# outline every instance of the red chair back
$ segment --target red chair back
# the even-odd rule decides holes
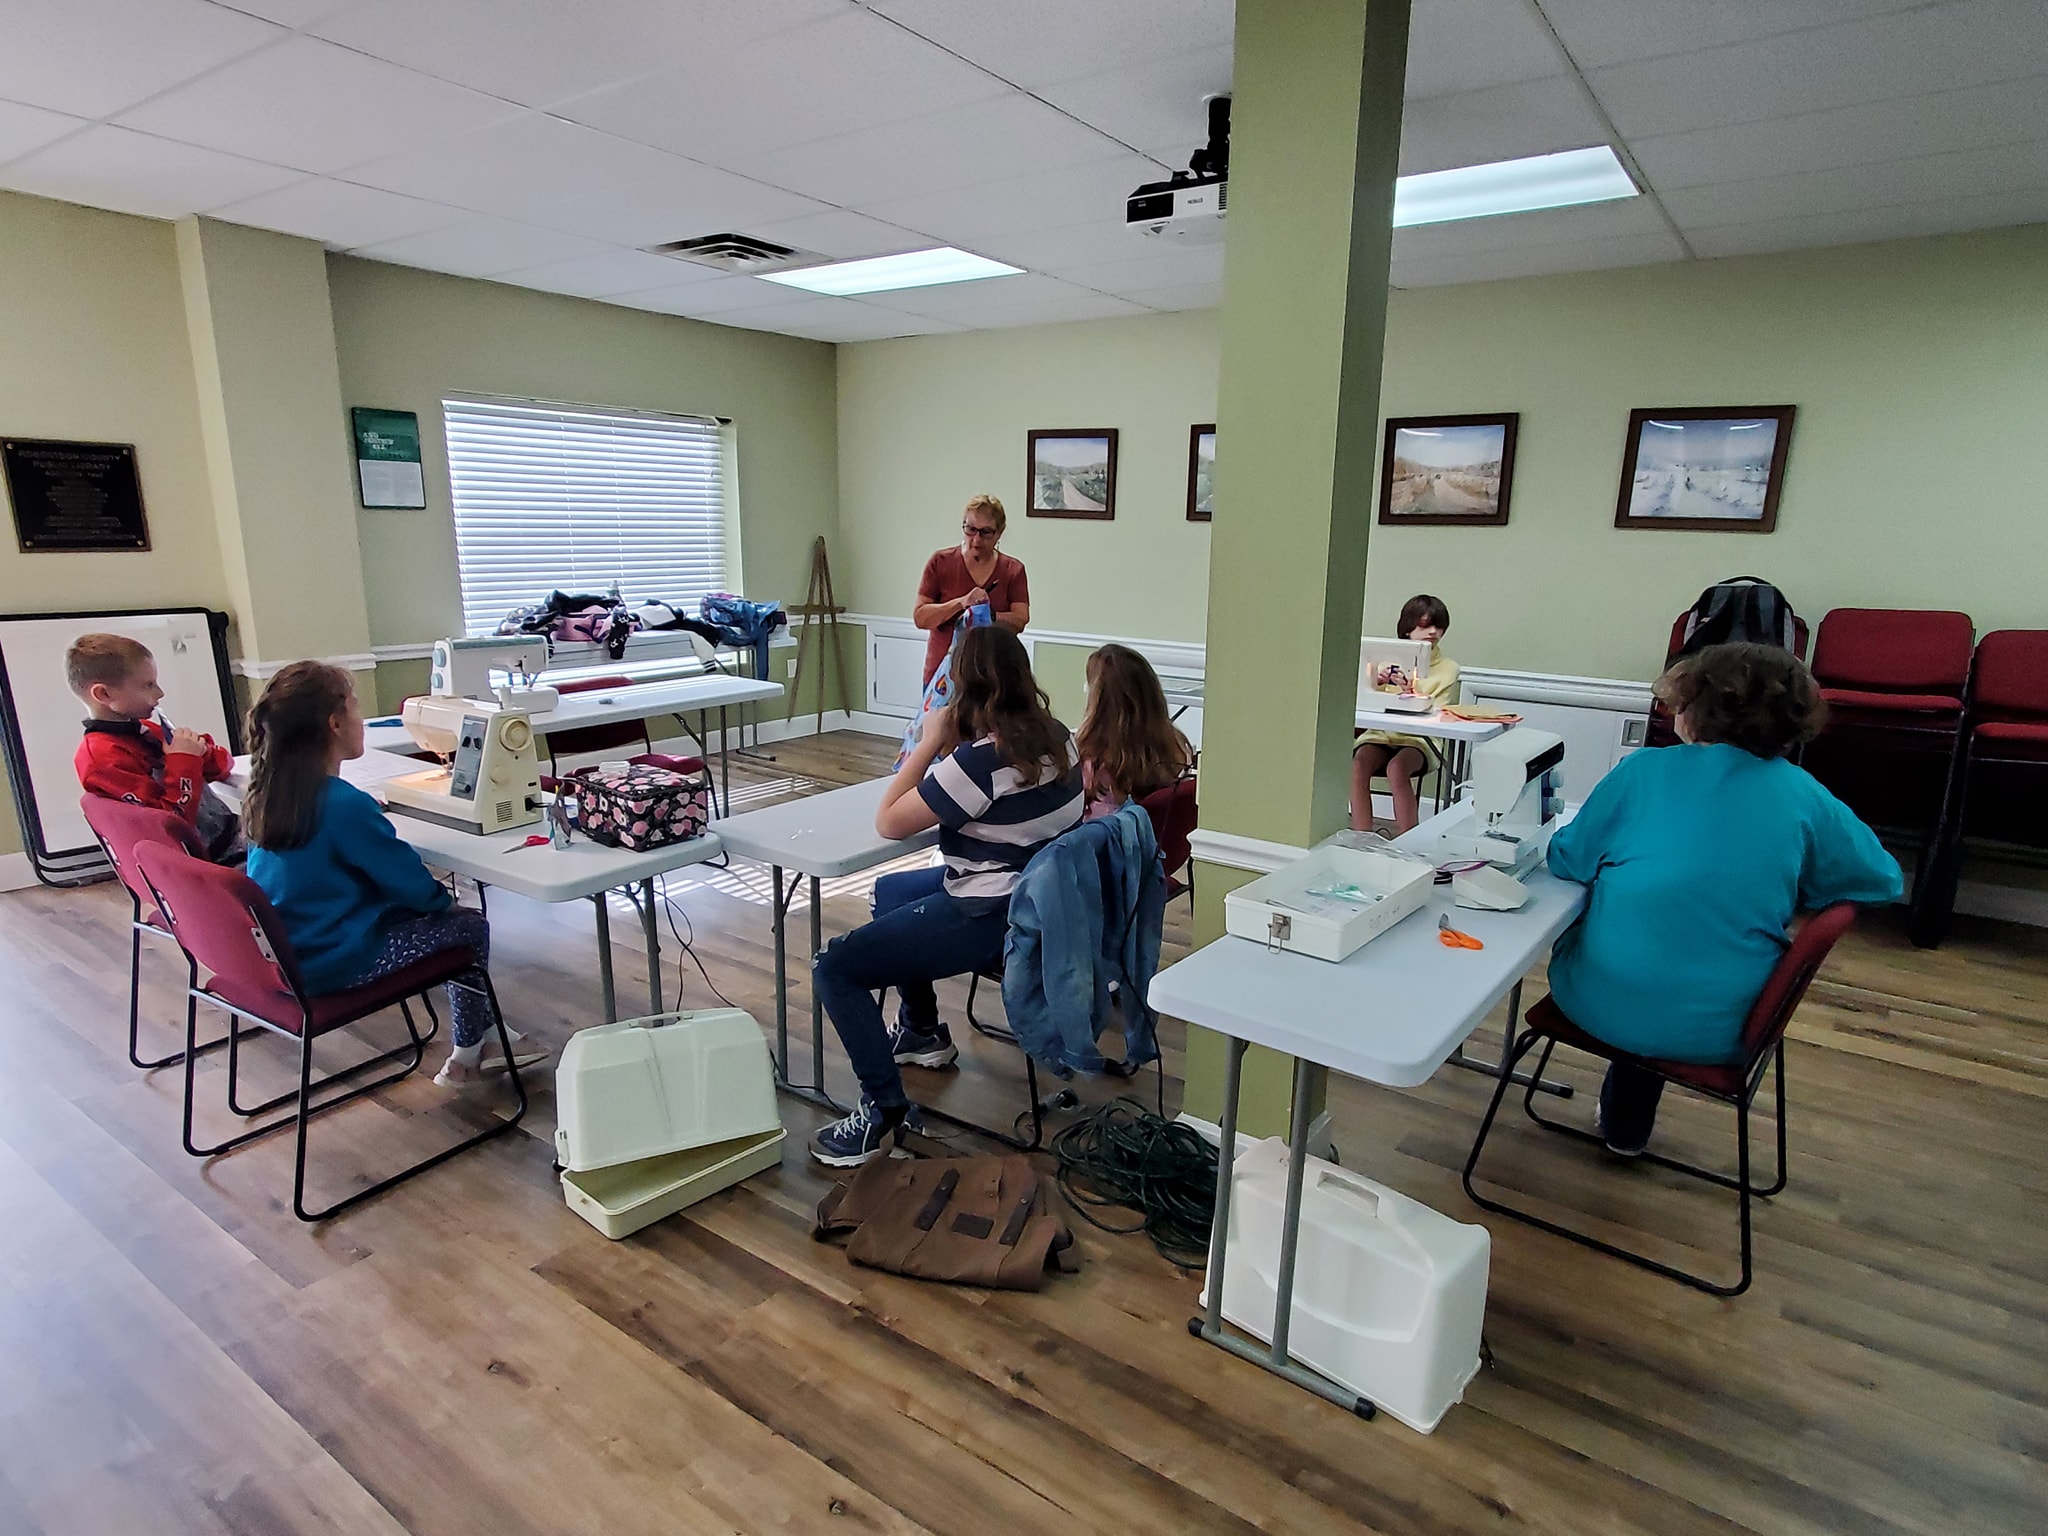
[[[207,856],[195,829],[175,813],[89,793],[81,797],[81,811],[121,882],[135,899],[141,912],[157,913],[153,896],[134,863],[134,851],[143,844],[161,844],[203,860]]]
[[[1962,698],[1970,668],[1974,634],[1970,616],[1953,610],[1832,609],[1821,621],[1814,651],[1813,672],[1824,688]]]
[[[1978,647],[1973,675],[1973,696],[1979,721],[2035,723],[2048,719],[2048,630],[2001,630],[1986,635]]]
[[[635,720],[614,722],[546,732],[550,757],[607,751],[628,744],[649,745],[650,739],[645,722]],[[634,685],[631,678],[619,675],[584,678],[552,684],[561,695],[628,688]]]
[[[1183,867],[1191,857],[1190,838],[1198,819],[1196,779],[1185,777],[1176,782],[1143,798],[1139,803],[1151,820],[1165,872],[1170,876]]]
[[[283,924],[259,886],[238,870],[189,857],[158,843],[139,846],[134,859],[177,944],[199,967],[212,974],[207,990],[238,1012],[296,1034],[301,1030],[306,1011],[305,992]]]
[[[1852,924],[1857,908],[1844,901],[1825,908],[1803,922],[1763,986],[1745,1021],[1742,1036],[1743,1059],[1753,1065],[1778,1044],[1788,1028],[1793,1014],[1830,951]]]

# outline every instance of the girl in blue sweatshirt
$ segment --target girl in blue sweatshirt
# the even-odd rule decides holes
[[[322,995],[359,986],[449,948],[474,949],[479,967],[448,986],[453,1050],[434,1081],[446,1087],[467,1084],[503,1067],[502,1050],[491,1038],[492,1060],[483,1059],[491,1021],[480,970],[488,961],[489,927],[482,913],[458,907],[410,846],[399,839],[377,801],[339,777],[340,764],[364,752],[364,723],[348,673],[323,663],[304,660],[280,670],[250,712],[252,766],[243,815],[249,849],[246,870],[278,910],[309,990]],[[514,1055],[521,1068],[546,1059],[543,1051]]]
[[[1737,1056],[1746,1015],[1784,951],[1793,917],[1842,901],[1879,905],[1899,899],[1901,867],[1857,816],[1785,754],[1817,734],[1825,709],[1806,666],[1782,648],[1743,644],[1710,647],[1676,664],[1657,684],[1684,745],[1634,752],[1599,782],[1572,821],[1553,836],[1548,856],[1551,873],[1589,887],[1586,911],[1557,941],[1548,971],[1558,1007],[1587,1033],[1639,1057],[1720,1064]],[[1663,1081],[1640,1067],[1611,1065],[1600,1098],[1601,1129],[1610,1150],[1629,1156],[1643,1151],[1653,1127]]]

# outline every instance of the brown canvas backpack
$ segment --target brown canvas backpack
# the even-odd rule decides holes
[[[851,1232],[846,1251],[853,1263],[914,1277],[991,1288],[1037,1290],[1052,1265],[1072,1273],[1080,1267],[1070,1228],[1050,1207],[1048,1188],[1028,1159],[1018,1155],[951,1159],[875,1158],[824,1197],[817,1210],[813,1236],[821,1240]]]

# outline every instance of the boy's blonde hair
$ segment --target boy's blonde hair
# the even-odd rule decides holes
[[[131,638],[111,633],[93,633],[79,637],[66,652],[66,672],[68,685],[73,693],[84,699],[94,684],[116,686],[126,681],[154,657],[149,649]]]

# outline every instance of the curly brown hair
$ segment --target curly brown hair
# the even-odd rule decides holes
[[[1697,743],[1729,743],[1763,759],[1779,758],[1816,736],[1825,722],[1826,706],[1805,663],[1780,647],[1746,643],[1710,646],[1673,664],[1655,683],[1655,695],[1676,716],[1684,716],[1686,738]]]

